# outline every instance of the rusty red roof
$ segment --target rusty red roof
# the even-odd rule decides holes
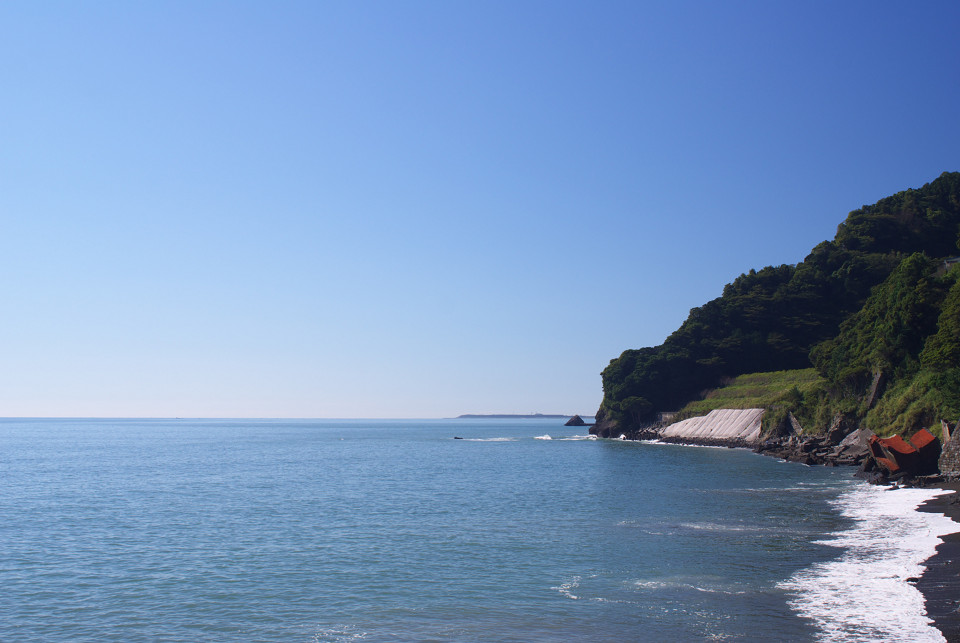
[[[936,436],[926,429],[922,429],[910,438],[909,443],[919,451],[931,443],[937,440]]]
[[[895,435],[888,438],[878,438],[878,442],[884,447],[894,452],[901,454],[912,454],[917,452],[917,449],[899,435]]]

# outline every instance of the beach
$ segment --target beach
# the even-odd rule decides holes
[[[925,598],[927,615],[941,632],[949,643],[960,642],[960,558],[960,531],[941,536],[943,542],[936,547],[936,554],[924,562],[925,571],[915,585]],[[956,522],[960,523],[960,483],[947,483],[940,486],[950,492],[936,497],[923,503],[917,510],[927,512],[942,513]]]

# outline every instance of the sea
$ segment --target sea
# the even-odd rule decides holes
[[[911,582],[944,534],[958,529],[943,515],[913,511],[937,491],[879,488],[856,481],[850,468],[807,467],[742,450],[594,439],[584,427],[567,427],[554,419],[358,420],[0,419],[0,641],[289,641],[309,643],[357,641],[942,641]]]

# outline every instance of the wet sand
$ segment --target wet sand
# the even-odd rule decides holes
[[[915,585],[925,598],[927,614],[949,643],[960,643],[960,532],[940,537],[945,541],[937,547],[937,553],[923,563],[926,569]],[[947,483],[938,485],[954,492],[937,497],[922,504],[918,509],[922,511],[942,513],[956,522],[960,523],[960,483]]]

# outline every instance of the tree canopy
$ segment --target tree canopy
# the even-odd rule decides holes
[[[945,173],[919,189],[907,190],[851,212],[839,227],[835,239],[818,244],[800,264],[772,266],[742,274],[724,288],[721,296],[691,310],[687,320],[659,346],[626,350],[602,371],[604,396],[597,419],[629,429],[651,420],[656,412],[675,410],[728,377],[754,372],[806,368],[814,362],[829,381],[859,387],[877,369],[901,378],[917,371],[921,361],[942,366],[956,357],[958,333],[948,334],[960,328],[960,295],[947,295],[948,285],[933,278],[945,258],[957,254],[960,237],[960,173]]]

